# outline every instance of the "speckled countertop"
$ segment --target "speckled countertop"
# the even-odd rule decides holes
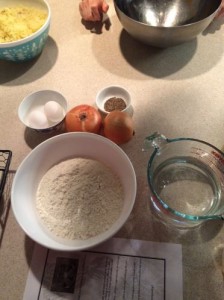
[[[49,38],[42,54],[37,60],[26,64],[12,64],[0,61],[0,149],[12,149],[13,157],[10,169],[15,170],[30,151],[41,142],[47,139],[50,135],[42,135],[27,130],[19,120],[17,114],[18,107],[22,99],[29,93],[42,89],[53,89],[62,93],[68,101],[69,108],[82,103],[93,104],[97,92],[106,85],[117,84],[127,87],[132,97],[136,135],[130,142],[122,147],[131,160],[136,172],[138,187],[136,203],[128,221],[116,236],[155,241],[174,242],[183,244],[183,261],[184,299],[222,300],[224,296],[222,254],[224,246],[224,231],[222,222],[209,222],[198,228],[188,231],[179,231],[165,226],[147,209],[149,196],[146,178],[146,167],[148,156],[141,151],[143,138],[157,130],[171,138],[183,136],[198,138],[209,142],[221,149],[224,143],[224,31],[224,26],[221,26],[222,20],[217,20],[201,35],[194,41],[172,48],[160,50],[145,46],[132,39],[122,28],[117,18],[111,0],[109,9],[110,26],[101,26],[102,33],[96,33],[100,28],[85,27],[81,21],[78,9],[78,1],[64,1],[48,0],[52,10],[52,19]],[[23,232],[18,225],[10,208],[1,227],[0,252],[0,299],[18,300],[22,298],[33,247],[33,243]]]

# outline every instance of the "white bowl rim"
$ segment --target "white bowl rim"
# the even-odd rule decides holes
[[[129,109],[131,105],[131,95],[129,91],[124,87],[120,85],[109,85],[99,90],[96,96],[95,101],[98,108],[101,112],[105,114],[109,114],[110,113],[102,108],[100,104],[101,103],[100,98],[101,94],[106,91],[110,89],[117,89],[118,91],[120,90],[126,93],[127,95],[127,105],[125,109],[121,111],[126,112],[129,110]]]
[[[70,251],[79,251],[88,249],[93,247],[107,240],[116,234],[121,228],[125,223],[129,217],[134,206],[137,190],[137,183],[135,171],[133,166],[129,158],[125,152],[117,145],[108,139],[104,137],[97,134],[84,132],[72,132],[68,133],[64,133],[53,137],[41,143],[28,154],[19,166],[14,177],[11,190],[11,200],[12,210],[15,217],[18,223],[23,230],[32,240],[45,247],[50,249],[69,252]],[[116,230],[116,231],[110,233],[106,238],[100,239],[97,242],[91,243],[87,246],[79,246],[79,247],[72,245],[65,245],[61,244],[60,247],[54,246],[41,242],[38,238],[34,238],[29,231],[24,225],[21,220],[21,218],[17,212],[15,208],[15,203],[14,196],[15,192],[16,194],[15,187],[17,183],[17,178],[19,178],[23,169],[24,165],[28,159],[32,158],[35,153],[39,151],[48,143],[53,143],[57,139],[65,140],[70,138],[70,135],[74,140],[75,136],[80,137],[85,136],[86,138],[97,139],[108,144],[109,145],[120,153],[128,163],[130,168],[132,171],[132,176],[133,184],[132,188],[133,192],[133,196],[130,200],[128,208],[122,222]]]
[[[52,129],[56,126],[62,122],[65,117],[59,121],[49,127],[43,128],[38,128],[32,127],[25,122],[23,117],[22,116],[22,107],[30,100],[28,99],[34,95],[47,92],[50,92],[58,95],[64,99],[64,103],[67,104],[63,107],[65,111],[65,115],[67,112],[68,104],[66,99],[62,93],[56,90],[46,89],[44,90],[38,90],[34,92],[29,93],[27,96],[25,96],[19,105],[18,110],[18,116],[21,122],[27,127],[34,130],[40,131],[44,131],[47,129]]]
[[[37,30],[37,31],[30,35],[26,37],[25,38],[10,42],[2,43],[0,43],[0,49],[7,48],[15,47],[30,41],[31,40],[32,40],[38,36],[39,36],[40,33],[44,32],[47,27],[49,26],[51,18],[51,10],[50,6],[46,0],[41,0],[46,6],[47,7],[47,11],[48,13],[47,18],[45,22],[42,26],[42,27]]]

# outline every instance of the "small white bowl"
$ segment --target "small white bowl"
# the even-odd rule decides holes
[[[130,160],[124,151],[114,143],[108,139],[96,134],[81,132],[73,132],[58,135],[45,141],[32,150],[19,166],[13,181],[11,195],[12,210],[18,223],[28,236],[38,243],[48,248],[63,251],[68,251],[83,250],[97,245],[113,236],[124,224],[127,220],[133,208],[135,201],[137,185],[135,172]],[[67,159],[75,158],[76,157],[83,157],[95,159],[105,164],[119,176],[124,189],[124,199],[123,208],[120,216],[114,224],[104,232],[94,237],[84,240],[65,240],[59,239],[45,229],[39,220],[35,202],[37,189],[42,178],[49,169],[56,164]]]
[[[56,91],[52,90],[42,90],[35,92],[28,95],[24,98],[20,105],[18,110],[18,114],[19,118],[23,124],[29,128],[39,132],[48,132],[56,130],[58,130],[63,124],[67,110],[67,102],[63,95]],[[47,125],[38,127],[33,125],[29,121],[29,116],[34,110],[42,113],[40,114],[43,114],[44,110],[44,105],[49,101],[54,101],[58,103],[62,108],[63,112],[63,114],[61,118],[55,122],[49,121],[48,119]]]
[[[114,97],[121,98],[125,101],[126,105],[126,108],[123,110],[122,111],[127,113],[131,115],[132,113],[131,101],[131,97],[128,91],[124,88],[120,86],[117,86],[113,85],[115,86],[110,86],[106,87],[99,91],[96,97],[96,104],[99,110],[104,114],[108,114],[109,112],[105,110],[104,106],[106,101],[111,98]]]

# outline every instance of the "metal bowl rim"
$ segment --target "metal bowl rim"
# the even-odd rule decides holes
[[[208,19],[215,14],[217,14],[221,7],[221,5],[222,1],[220,0],[220,3],[218,7],[215,11],[205,18],[196,22],[191,23],[187,24],[171,26],[159,26],[150,25],[146,23],[144,23],[140,21],[138,21],[132,18],[123,12],[118,6],[116,2],[116,0],[113,0],[115,8],[116,9],[129,19],[135,23],[142,25],[149,28],[156,28],[165,30],[169,30],[173,28],[175,29],[182,28],[190,27],[190,26],[198,24]]]

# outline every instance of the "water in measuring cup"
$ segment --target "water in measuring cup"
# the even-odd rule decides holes
[[[212,170],[201,161],[197,159],[188,157],[177,158],[168,159],[156,168],[153,177],[153,183],[154,189],[159,196],[168,206],[177,211],[191,215],[204,215],[211,214],[216,211],[220,201],[221,191],[216,179]]]

